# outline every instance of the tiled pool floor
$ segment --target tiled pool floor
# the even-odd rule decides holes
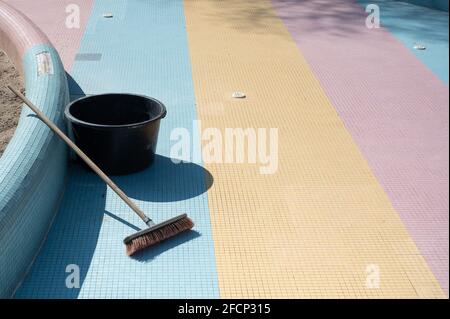
[[[365,1],[338,0],[188,1],[62,1],[42,0],[54,9],[14,0],[7,1],[27,14],[48,34],[63,58],[70,77],[72,97],[109,92],[130,92],[152,96],[164,102],[169,113],[162,123],[155,165],[140,173],[113,178],[157,222],[185,212],[196,222],[194,230],[132,258],[125,256],[122,239],[144,225],[94,174],[71,162],[64,198],[44,246],[15,297],[20,298],[210,298],[229,297],[345,298],[418,297],[441,298],[448,295],[448,13],[389,1],[370,1],[380,6],[382,29],[366,29]],[[207,141],[204,131],[224,133],[227,128],[259,129],[276,132],[277,156],[269,162],[222,163],[200,160]],[[190,147],[188,163],[176,164],[172,161],[178,132],[187,133]],[[64,26],[66,4],[79,2],[82,21],[77,34]],[[76,266],[80,271],[80,286],[68,288],[66,280]],[[428,45],[425,53],[410,49],[416,40]],[[93,62],[75,58],[76,53],[100,56]],[[246,99],[232,99],[234,91],[244,91]],[[269,174],[262,174],[261,167],[270,165]],[[115,15],[111,20],[102,17],[107,11]],[[420,11],[421,16],[412,18],[407,13]]]

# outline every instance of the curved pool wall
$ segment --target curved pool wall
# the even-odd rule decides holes
[[[0,298],[10,298],[25,276],[47,234],[63,191],[67,165],[67,148],[34,114],[29,108],[23,107],[17,128],[0,161]],[[53,121],[64,130],[63,110],[69,99],[68,87],[65,71],[58,54],[45,35],[27,18],[12,7],[0,2],[0,47],[6,53],[21,72],[25,80],[26,97],[34,103]]]

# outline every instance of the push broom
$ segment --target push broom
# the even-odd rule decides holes
[[[183,214],[158,224],[156,224],[136,205],[128,197],[88,156],[79,148],[49,119],[30,101],[16,89],[8,84],[8,88],[26,104],[38,117],[42,121],[68,145],[119,197],[139,216],[148,227],[147,228],[129,236],[124,239],[124,243],[126,246],[126,252],[129,257],[136,252],[161,242],[167,239],[192,228],[194,224],[187,214]]]

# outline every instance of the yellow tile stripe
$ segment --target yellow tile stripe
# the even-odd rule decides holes
[[[382,189],[282,23],[274,12],[269,1],[252,1],[230,0],[225,1],[189,0],[184,3],[198,112],[203,128],[213,127],[223,131],[227,127],[279,128],[279,169],[275,175],[261,175],[256,164],[205,164],[214,177],[214,184],[208,194],[210,207],[221,296],[225,298],[246,297],[264,298],[295,297],[445,297]],[[242,100],[231,99],[233,91],[244,91],[248,97]],[[380,287],[376,289],[376,272],[379,268]],[[373,287],[367,289],[368,279]]]

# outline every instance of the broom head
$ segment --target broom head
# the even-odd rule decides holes
[[[178,234],[191,229],[194,225],[193,221],[186,215],[188,214],[183,214],[138,232],[125,238],[124,243],[126,246],[126,254],[130,256],[139,251],[148,247],[152,246]]]

